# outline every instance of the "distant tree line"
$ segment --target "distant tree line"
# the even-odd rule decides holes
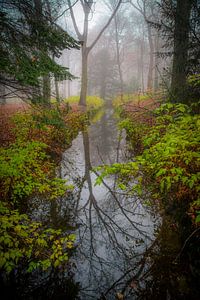
[[[173,1],[169,0],[156,1],[148,0],[131,0],[122,3],[109,28],[101,38],[96,48],[92,54],[92,58],[89,62],[89,92],[96,91],[101,94],[101,97],[110,93],[124,93],[138,91],[155,91],[161,87],[167,91],[172,102],[179,102],[198,101],[200,93],[200,82],[199,78],[200,68],[200,1],[196,0]],[[117,1],[111,0],[104,0],[110,8]],[[130,10],[131,6],[135,10]]]

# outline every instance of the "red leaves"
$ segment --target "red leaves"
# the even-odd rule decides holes
[[[28,109],[28,105],[26,104],[20,103],[14,104],[6,104],[0,105],[0,146],[6,147],[15,140],[15,136],[12,131],[12,130],[14,126],[13,122],[11,121],[11,117],[16,113],[21,111],[25,111]]]

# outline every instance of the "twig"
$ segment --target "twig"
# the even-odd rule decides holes
[[[200,229],[200,227],[199,227],[193,231],[185,241],[180,251],[176,257],[174,261],[175,263],[179,257],[180,258],[181,255],[188,242]]]

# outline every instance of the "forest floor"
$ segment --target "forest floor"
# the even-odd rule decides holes
[[[11,117],[18,112],[24,112],[28,110],[29,108],[28,104],[22,103],[13,103],[11,104],[4,104],[0,105],[0,133],[1,131],[0,140],[0,145],[3,146],[7,146],[10,141],[14,139],[14,134],[12,133],[11,126]]]

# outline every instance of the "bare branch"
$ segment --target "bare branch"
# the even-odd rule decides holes
[[[79,40],[82,40],[83,37],[78,28],[74,14],[72,5],[71,4],[71,0],[68,0],[68,3],[69,7],[72,20],[74,28],[76,32],[77,36]]]
[[[60,15],[55,18],[54,19],[53,21],[55,22],[61,17],[69,10],[70,10],[70,7],[72,8],[79,0],[76,0],[71,6],[64,10]]]
[[[116,13],[119,8],[120,4],[121,6],[122,0],[119,0],[119,1],[116,7],[113,12],[108,21],[99,33],[95,40],[93,42],[90,46],[89,48],[88,46],[88,52],[92,49],[100,38],[103,33],[107,27],[108,27]]]

